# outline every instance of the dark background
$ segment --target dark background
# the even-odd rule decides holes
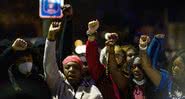
[[[101,23],[100,32],[105,30],[110,31],[118,31],[123,34],[126,33],[127,36],[126,41],[130,38],[132,38],[135,33],[141,26],[146,25],[150,25],[159,27],[160,32],[161,31],[165,30],[165,26],[166,22],[185,22],[185,15],[184,11],[185,7],[185,2],[179,2],[176,0],[71,0],[70,2],[73,7],[74,13],[73,21],[74,29],[74,38],[85,39],[85,33],[87,29],[87,23],[91,20],[95,19],[99,19]],[[43,20],[39,18],[39,0],[0,0],[0,38],[4,38],[13,39],[17,37],[37,37],[43,35]]]

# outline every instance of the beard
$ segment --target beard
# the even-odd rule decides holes
[[[74,89],[74,90],[78,90],[77,89],[80,84],[80,80],[72,79],[68,79],[68,81],[70,84]]]

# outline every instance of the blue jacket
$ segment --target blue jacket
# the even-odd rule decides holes
[[[161,38],[154,37],[150,43],[150,44],[147,49],[147,53],[151,60],[153,68],[157,68],[155,69],[160,68],[158,62],[159,62],[160,54],[162,54],[164,51],[164,40],[165,39]]]
[[[160,74],[161,74],[161,78],[160,85],[157,87],[153,87],[154,89],[154,94],[156,94],[155,97],[156,95],[155,99],[169,99],[169,92],[171,88],[172,82],[171,77],[169,73],[169,72],[164,69],[160,68],[163,67],[158,64],[160,56],[160,55],[164,50],[164,39],[160,38],[154,37],[149,45],[147,49],[147,53],[150,59],[151,59],[152,67],[155,69],[159,70]]]

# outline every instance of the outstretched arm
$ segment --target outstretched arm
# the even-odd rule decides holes
[[[143,69],[149,78],[157,88],[160,84],[161,79],[161,75],[159,71],[154,68],[152,68],[152,64],[150,59],[148,55],[147,54],[146,50],[148,46],[147,45],[149,42],[150,41],[148,36],[144,35],[143,34],[140,38],[140,46],[139,44],[140,50],[140,55],[142,66]]]
[[[72,38],[74,30],[73,32],[73,19],[72,21],[73,14],[73,10],[71,5],[69,4],[64,4],[66,5],[62,6],[63,14],[64,14],[63,21],[63,25],[62,29],[63,28],[61,32],[63,32],[59,34],[57,38],[58,41],[57,42],[58,45],[56,46],[58,46],[57,51],[58,51],[59,59],[63,60],[63,59],[69,55],[73,54],[72,53],[73,38],[72,40]]]
[[[97,43],[95,39],[96,39],[95,35],[97,28],[98,30],[99,24],[98,20],[94,20],[96,21],[92,21],[88,23],[88,28],[89,28],[87,32],[88,37],[88,41],[86,43],[86,56],[88,68],[89,72],[94,80],[98,80],[101,75],[102,75],[104,70],[106,69],[104,67],[101,63],[100,65],[99,56],[98,47]]]
[[[55,50],[56,46],[56,40],[55,42],[56,36],[55,38],[56,34],[60,28],[60,24],[62,23],[54,22],[50,25],[50,26],[46,41],[45,46],[44,55],[43,64],[44,72],[46,79],[47,82],[49,87],[52,88],[54,88],[56,83],[60,77],[59,71],[56,58],[56,50],[55,52],[56,48]]]
[[[108,63],[107,65],[111,74],[113,80],[121,91],[124,92],[126,91],[127,81],[128,83],[128,78],[123,74],[122,73],[118,67],[117,65],[118,65],[116,60],[115,55],[114,47],[116,40],[118,37],[119,36],[115,33],[111,33],[110,37],[109,37],[110,39],[106,41],[108,56]]]

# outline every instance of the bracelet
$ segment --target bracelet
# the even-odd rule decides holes
[[[140,43],[139,46],[139,48],[140,50],[145,51],[147,49],[147,45],[146,47],[141,47]]]
[[[87,36],[95,36],[95,33],[90,33],[92,34],[87,34]]]
[[[96,30],[94,33],[90,33],[88,30],[86,34],[88,35],[86,36],[96,36],[94,35],[98,32]]]

